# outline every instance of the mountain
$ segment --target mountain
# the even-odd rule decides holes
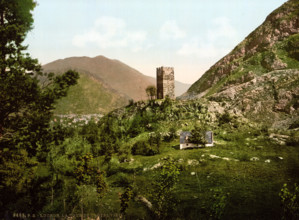
[[[87,57],[73,57],[57,60],[43,66],[43,71],[48,72],[61,73],[71,69],[78,71],[81,77],[78,84],[70,90],[68,97],[64,98],[58,102],[56,113],[75,113],[79,114],[88,113],[106,113],[113,109],[123,106],[131,99],[135,101],[144,100],[148,98],[145,91],[147,86],[156,84],[156,79],[152,77],[146,76],[125,64],[117,60],[109,59],[103,56],[98,56],[93,58]],[[190,85],[178,82],[175,82],[176,94],[180,95],[188,89]]]
[[[289,126],[294,121],[298,120],[299,94],[299,0],[290,0],[271,13],[261,25],[249,35],[227,55],[220,60],[207,71],[199,80],[195,82],[181,98],[188,99],[204,98],[210,103],[211,109],[218,109],[218,111],[228,110],[228,111],[244,115],[254,120],[259,120],[277,127],[282,126]]]
[[[147,99],[145,89],[148,85],[152,84],[150,77],[145,76],[136,70],[117,60],[109,59],[103,56],[98,56],[93,58],[85,57],[72,57],[64,59],[57,60],[43,66],[44,71],[51,72],[62,72],[71,69],[77,70],[80,73],[93,78],[100,82],[105,83],[107,87],[113,89],[119,93],[124,95],[135,100]]]
[[[175,81],[175,94],[177,97],[183,94],[188,90],[191,85],[192,84],[188,84],[177,81]],[[154,80],[156,80],[155,78]]]

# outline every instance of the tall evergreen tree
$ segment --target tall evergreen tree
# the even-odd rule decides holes
[[[15,210],[26,209],[33,206],[29,193],[32,188],[32,182],[37,165],[40,160],[44,159],[43,155],[48,151],[47,147],[54,137],[50,131],[50,120],[53,112],[55,101],[61,97],[66,96],[68,87],[75,84],[79,76],[77,72],[69,71],[62,75],[58,76],[51,74],[43,74],[37,60],[30,57],[29,54],[24,52],[28,48],[22,44],[28,32],[32,29],[33,21],[32,11],[37,4],[32,0],[0,0],[0,148],[0,191],[1,197],[0,208],[1,214],[9,207]],[[18,205],[14,204],[19,198],[23,198],[24,202]],[[43,86],[39,81],[39,79],[45,79]]]

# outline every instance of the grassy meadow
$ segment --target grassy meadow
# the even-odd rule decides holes
[[[134,103],[124,108],[113,111],[96,122],[91,121],[87,124],[75,127],[63,127],[64,133],[68,138],[61,142],[59,146],[52,150],[52,164],[56,173],[64,184],[57,184],[55,205],[48,205],[47,212],[67,212],[72,214],[85,213],[91,217],[101,214],[117,213],[128,219],[280,219],[287,215],[280,194],[282,187],[287,184],[289,191],[293,193],[294,184],[299,182],[299,156],[298,133],[297,129],[279,130],[271,130],[264,126],[255,124],[227,113],[214,115],[208,112],[204,105],[199,102],[175,102],[166,99],[144,103]],[[214,147],[209,147],[179,150],[179,132],[188,130],[192,131],[196,124],[214,132]],[[106,185],[101,196],[95,193],[95,184],[76,184],[78,166],[82,163],[82,155],[92,155],[92,159],[87,163],[104,173]],[[177,178],[164,190],[169,190],[163,203],[158,199],[161,203],[162,214],[157,215],[155,203],[156,199],[166,195],[156,193],[157,184],[162,185],[172,177],[173,173],[160,178],[165,170],[163,160],[170,157],[178,172]],[[50,175],[51,168],[44,167],[41,173],[45,176]],[[67,196],[71,198],[69,204],[62,209],[62,201],[66,201]],[[84,185],[83,194],[78,194]],[[123,195],[129,195],[125,201]],[[295,206],[294,212],[298,211]]]
[[[116,186],[111,188],[111,193],[117,194],[123,190],[119,187],[132,182],[135,186],[136,193],[146,197],[148,192],[151,187],[151,181],[159,170],[157,166],[161,157],[171,157],[176,160],[180,168],[179,180],[175,187],[174,193],[177,200],[177,206],[175,216],[179,219],[218,219],[280,219],[282,214],[279,193],[284,183],[291,185],[299,179],[298,173],[299,165],[299,152],[298,147],[290,146],[281,146],[274,142],[263,136],[254,136],[246,134],[247,136],[246,140],[226,141],[216,136],[216,143],[214,147],[185,150],[179,150],[177,145],[179,140],[177,139],[170,143],[163,146],[162,153],[154,156],[132,156],[130,162],[124,163],[118,163],[117,158],[114,158],[113,174],[107,178],[110,184]],[[131,201],[127,215],[133,219],[139,215],[145,217],[148,211],[139,201]],[[225,204],[220,217],[217,208],[213,207],[215,202],[220,202],[221,196],[225,196],[224,202]],[[116,212],[119,208],[120,202],[117,198],[111,205]]]

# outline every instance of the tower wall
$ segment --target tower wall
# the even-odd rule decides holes
[[[167,96],[172,99],[175,99],[175,95],[174,90],[175,87],[174,82],[174,68],[172,67],[160,67],[158,68],[157,69],[157,78],[156,76],[157,82],[157,98],[159,99],[163,99]]]

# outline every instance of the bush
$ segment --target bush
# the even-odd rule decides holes
[[[232,118],[230,114],[226,111],[223,115],[220,116],[219,121],[219,125],[221,125],[229,123],[232,121]]]
[[[120,150],[119,150],[118,154],[118,158],[120,163],[127,162],[130,160],[130,156],[128,146],[125,147],[127,148]]]
[[[88,124],[84,125],[81,130],[79,134],[84,138],[91,144],[95,144],[95,143],[99,142],[99,130],[97,125],[96,122],[92,121],[89,121]]]
[[[152,148],[154,147],[157,151],[158,153],[159,151],[162,139],[162,135],[158,132],[153,132],[155,133],[151,133],[149,138],[148,141],[148,142]]]
[[[131,180],[129,178],[127,174],[120,172],[119,172],[114,176],[116,176],[115,179],[115,181],[113,181],[112,186],[117,187],[126,187],[130,185],[131,184]]]
[[[281,202],[283,210],[283,215],[282,219],[299,219],[299,186],[296,184],[294,184],[294,188],[291,190],[288,189],[287,184],[284,184],[279,195],[281,199]]]
[[[135,100],[131,99],[130,98],[128,106],[133,106],[134,105],[134,101]]]
[[[158,153],[157,149],[153,149],[146,141],[138,141],[140,142],[136,142],[133,146],[131,150],[131,152],[133,155],[137,155],[150,156],[154,155]]]
[[[121,171],[120,163],[119,162],[117,158],[113,157],[111,157],[110,161],[108,163],[107,176],[111,176]]]
[[[137,114],[134,118],[128,132],[131,137],[135,137],[139,135],[140,133],[144,132],[145,124],[144,125],[145,118],[143,117],[139,114]]]
[[[297,120],[295,120],[289,127],[289,129],[294,129],[299,128],[299,119]]]
[[[290,146],[299,146],[299,131],[295,132],[292,132],[291,136],[287,139],[286,144]]]
[[[164,137],[164,141],[170,142],[176,138],[178,137],[176,133],[176,128],[175,127],[171,127],[169,130],[168,134],[165,136]]]
[[[250,161],[250,159],[247,153],[243,153],[239,155],[238,158],[239,160],[244,162],[249,161]]]
[[[288,43],[288,47],[289,55],[293,58],[297,60],[299,59],[299,36],[297,35],[295,35],[291,37],[289,42]]]
[[[212,202],[212,206],[210,208],[210,216],[214,218],[212,219],[221,219],[223,216],[228,199],[229,193],[224,193],[222,189],[220,188],[216,188],[218,189],[211,190],[213,194]]]

